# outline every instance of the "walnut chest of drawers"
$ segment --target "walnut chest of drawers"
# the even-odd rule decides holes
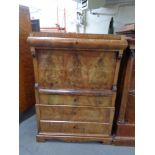
[[[40,141],[55,139],[70,141],[100,141],[106,143],[110,143],[112,139],[111,137],[111,133],[115,108],[115,101],[117,86],[118,73],[122,54],[127,45],[127,42],[122,36],[106,35],[63,33],[33,33],[28,38],[28,42],[31,48],[35,73],[35,85],[36,103],[37,123],[38,129],[37,140]]]

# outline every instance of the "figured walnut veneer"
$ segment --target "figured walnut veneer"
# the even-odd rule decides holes
[[[37,140],[42,141],[52,139],[58,139],[68,141],[100,141],[106,143],[110,143],[112,139],[111,134],[112,127],[115,109],[115,100],[117,88],[117,81],[120,62],[123,51],[126,48],[127,44],[126,40],[122,36],[108,35],[78,34],[72,33],[32,33],[28,38],[28,42],[31,47],[35,72],[35,79],[36,107],[38,131]]]

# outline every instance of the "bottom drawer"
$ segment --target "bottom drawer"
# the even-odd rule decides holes
[[[111,133],[111,131],[112,125],[104,123],[96,123],[84,122],[80,122],[64,121],[51,121],[41,120],[40,123],[40,131],[43,132],[61,133],[65,133],[65,134],[69,133],[78,134],[95,134],[110,135]]]

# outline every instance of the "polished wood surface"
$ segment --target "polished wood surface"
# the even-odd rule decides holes
[[[41,128],[41,132],[59,133],[61,136],[61,133],[72,134],[86,134],[92,136],[90,135],[94,134],[94,136],[100,136],[110,135],[109,128],[111,128],[111,126],[110,124],[98,123],[83,122],[67,121],[47,121],[41,120],[40,123]],[[92,127],[93,125],[93,129]],[[104,132],[104,135],[103,134]]]
[[[104,52],[98,52],[94,51],[90,53],[90,51],[82,51],[84,52],[79,51],[75,51],[71,52],[69,48],[68,50],[64,52],[64,50],[52,50],[52,52],[49,51],[51,50],[37,50],[38,68],[38,82],[40,87],[51,88],[82,88],[89,89],[87,88],[96,89],[112,89],[113,82],[113,78],[115,73],[115,68],[117,61],[115,52],[107,51],[109,52],[102,51]]]
[[[112,123],[112,121],[110,118],[110,113],[114,114],[114,108],[110,107],[100,108],[101,107],[83,106],[76,106],[58,105],[36,105],[39,106],[40,112],[40,119],[47,120],[51,120],[68,121],[82,121],[95,122]]]
[[[134,125],[135,121],[135,95],[131,94],[128,94],[128,99],[126,109],[129,109],[127,110],[126,110],[125,117],[125,121],[129,123],[133,123]]]
[[[135,137],[135,125],[134,124],[126,123],[123,124],[121,123],[116,124],[118,125],[117,130],[117,136],[122,137],[120,136],[125,137]]]
[[[67,32],[69,33],[54,32],[50,33],[51,32],[43,32],[45,33],[39,32],[40,33],[36,32],[33,32],[32,31],[31,36],[38,37],[52,37],[67,38],[78,38],[93,39],[99,39],[114,40],[120,40],[122,36],[120,35],[114,35],[108,34],[110,35],[102,34],[92,34],[86,33],[88,34],[78,33]]]
[[[123,146],[135,146],[135,137],[130,137],[126,136],[128,137],[119,136],[121,137],[117,136],[113,138],[113,143],[114,145]]]
[[[123,85],[124,84],[122,95],[121,102],[121,106],[119,112],[119,122],[123,122],[121,123],[125,122],[125,115],[127,107],[128,99],[128,97],[127,97],[129,93],[130,87],[131,76],[132,74],[133,64],[134,60],[132,56],[129,56],[128,63],[127,61],[127,66],[125,76],[124,81]]]
[[[111,50],[109,49],[118,50],[122,50],[126,47],[127,43],[126,40],[110,40],[96,39],[74,38],[66,38],[48,37],[29,37],[28,40],[27,40],[30,45],[37,47],[58,48],[65,48],[69,47],[75,49],[91,49],[104,48],[104,50]]]
[[[118,145],[123,145],[134,146],[135,142],[135,67],[134,48],[134,42],[129,40],[129,46],[124,53],[123,61],[122,62],[120,72],[118,85],[119,85],[117,97],[116,102],[116,109],[114,125],[113,132],[116,136],[113,139],[113,144]]]
[[[54,133],[55,134],[51,133],[45,132],[41,132],[36,136],[36,140],[39,142],[44,142],[46,140],[59,140],[63,141],[62,140],[66,142],[91,142],[89,141],[96,142],[94,141],[99,142],[106,144],[111,144],[112,138],[113,137],[109,137],[108,135],[108,137],[104,135],[105,136],[98,135],[100,136],[97,136],[93,134],[79,134],[81,135],[77,134],[68,134],[64,133],[66,134]]]
[[[82,95],[84,96],[74,95],[52,95],[40,94],[39,97],[39,99],[42,104],[53,105],[53,104],[56,105],[65,105],[82,106],[92,106],[99,107],[97,106],[102,107],[109,107],[113,106],[112,103],[112,96],[86,96]]]
[[[21,6],[20,4],[19,9],[19,110],[21,113],[25,112],[28,108],[32,107],[35,103],[34,86],[34,73],[32,60],[31,53],[29,47],[27,43],[27,38],[30,32],[31,32],[31,28],[30,17],[29,8],[25,6]]]
[[[98,96],[109,96],[113,94],[114,91],[115,93],[115,90],[111,90],[99,89],[101,90],[97,89],[93,89],[91,90],[87,89],[83,90],[84,89],[54,89],[52,88],[48,89],[42,88],[38,88],[38,92],[43,94],[47,94],[51,95],[49,94],[55,95],[59,95],[57,94],[62,95],[72,95],[87,96],[93,96],[91,95]]]
[[[117,80],[121,58],[123,51],[127,46],[127,42],[122,36],[104,35],[78,34],[72,33],[70,34],[66,33],[62,34],[56,33],[32,33],[27,40],[31,48],[35,73],[35,86],[37,119],[38,131],[37,140],[42,141],[50,139],[58,139],[68,141],[99,141],[107,143],[111,143],[112,139],[111,132],[115,109],[114,107],[117,89]]]

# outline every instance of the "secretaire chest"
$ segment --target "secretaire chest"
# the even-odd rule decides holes
[[[33,33],[28,39],[29,45],[30,43],[35,73],[35,83],[36,105],[38,131],[37,140],[42,141],[50,139],[57,139],[71,141],[101,141],[106,143],[111,141],[111,132],[115,107],[115,101],[117,86],[117,81],[119,68],[122,54],[128,43],[121,36],[107,35],[80,34],[68,33],[63,34],[59,33]]]

